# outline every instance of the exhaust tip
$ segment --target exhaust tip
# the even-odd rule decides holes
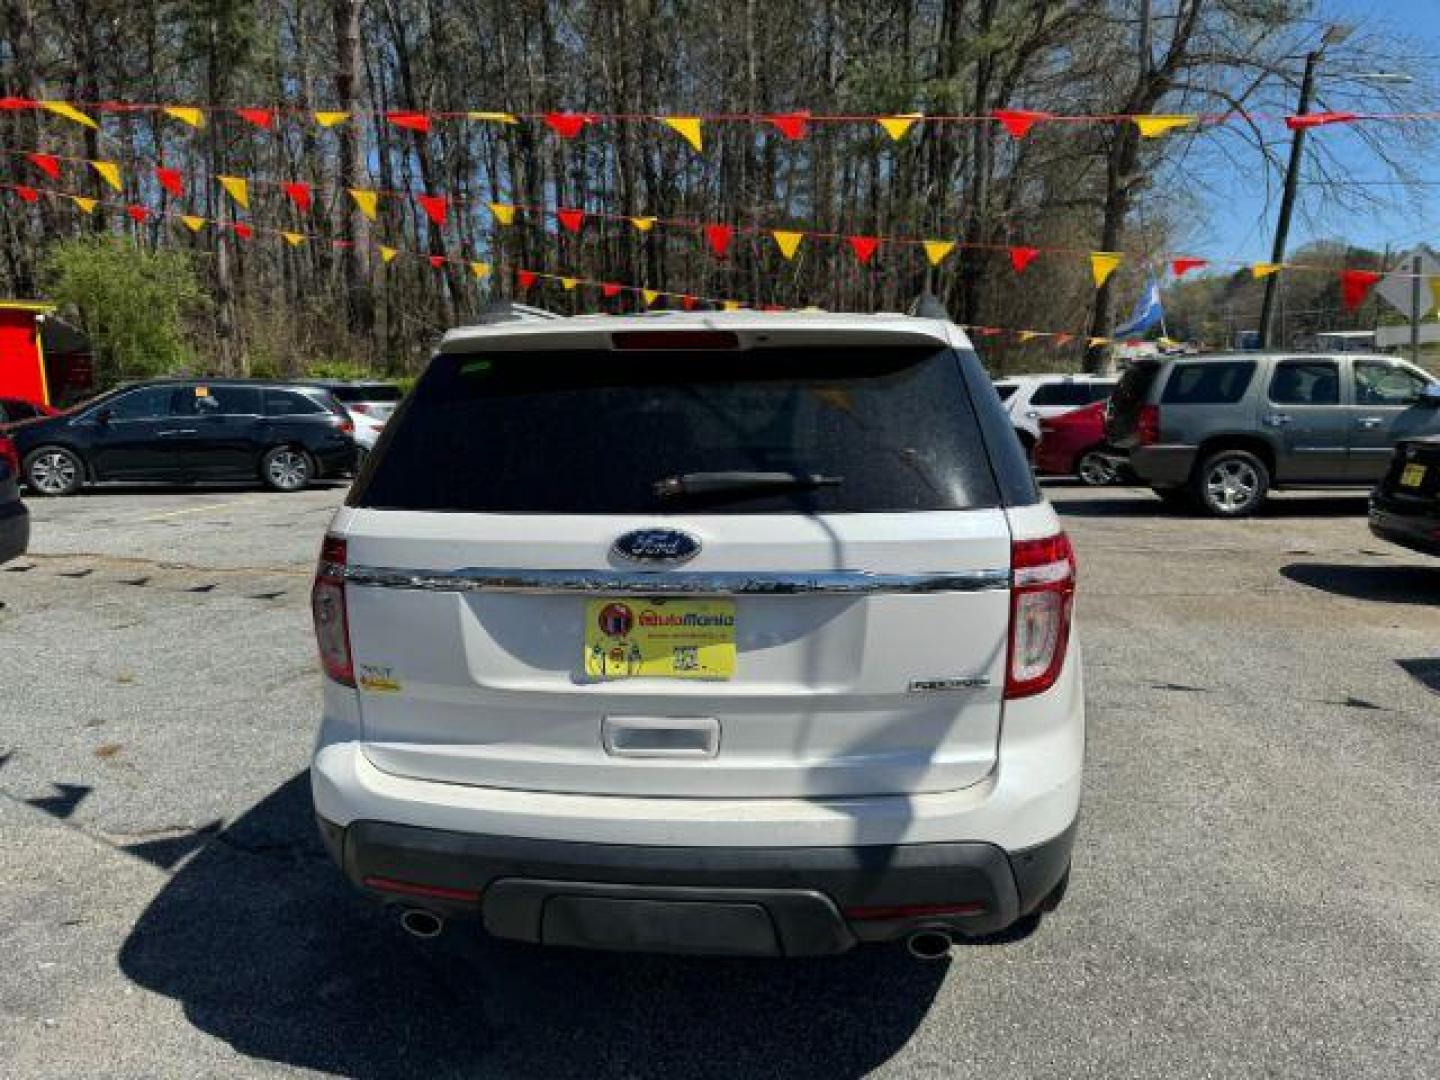
[[[911,956],[919,960],[932,961],[946,958],[953,948],[953,937],[943,930],[920,930],[906,938],[906,947]]]
[[[432,939],[439,936],[444,927],[444,919],[429,911],[411,908],[404,911],[400,917],[401,927],[412,936],[421,939]]]

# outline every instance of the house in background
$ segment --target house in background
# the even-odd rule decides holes
[[[0,397],[16,398],[40,404],[62,407],[92,395],[95,388],[95,364],[91,343],[82,332],[54,315],[55,305],[30,301],[0,301]]]

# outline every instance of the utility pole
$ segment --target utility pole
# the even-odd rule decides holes
[[[1410,358],[1412,363],[1419,364],[1420,358],[1421,285],[1421,277],[1423,258],[1418,251],[1413,258],[1411,267],[1412,275],[1411,281]]]
[[[1284,261],[1292,212],[1298,186],[1299,174],[1306,129],[1300,126],[1293,134],[1271,258],[1272,263],[1278,265]],[[1259,347],[1263,349],[1270,347],[1275,303],[1281,271],[1277,270],[1266,278],[1259,330]],[[1315,71],[1324,49],[1323,44],[1307,54],[1296,115],[1302,116],[1308,113],[1313,95]]]

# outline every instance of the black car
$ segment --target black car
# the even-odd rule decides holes
[[[1371,530],[1376,536],[1422,553],[1440,556],[1440,435],[1404,440],[1397,444],[1389,469],[1372,494],[1369,517]]]
[[[188,482],[258,480],[278,491],[301,490],[316,478],[352,473],[355,461],[352,421],[342,406],[325,390],[254,380],[214,379],[165,379],[127,385],[61,415],[23,422],[7,431],[19,452],[23,482],[37,495],[56,496],[73,494],[89,481],[139,481]]]
[[[6,457],[0,457],[0,564],[8,561],[22,554],[27,550],[30,530],[28,512],[20,498],[18,480]]]

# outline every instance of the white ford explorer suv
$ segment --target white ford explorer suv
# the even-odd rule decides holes
[[[1064,895],[1081,789],[1084,711],[1080,654],[1071,630],[1075,567],[1070,543],[1038,492],[1001,404],[961,330],[947,321],[901,316],[739,312],[567,318],[458,329],[448,334],[333,520],[321,553],[312,601],[324,674],[324,714],[311,769],[315,807],[327,848],[356,887],[399,907],[407,930],[429,937],[449,918],[476,917],[496,936],[546,944],[665,952],[793,956],[839,953],[861,942],[905,940],[916,955],[943,955],[953,939],[1032,924]]]

